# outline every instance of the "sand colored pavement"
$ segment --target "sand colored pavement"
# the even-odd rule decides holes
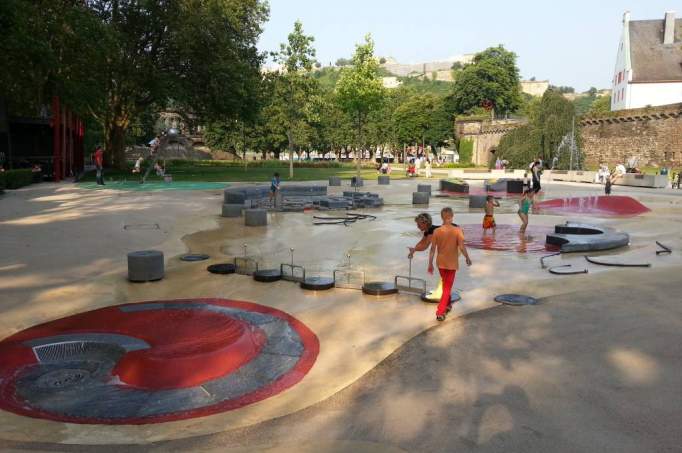
[[[420,239],[412,218],[423,209],[408,204],[417,183],[401,180],[388,187],[370,186],[364,190],[380,192],[388,204],[383,209],[366,211],[379,217],[374,221],[362,221],[349,226],[312,226],[312,213],[272,213],[269,227],[245,228],[242,219],[220,219],[221,191],[134,193],[84,190],[72,185],[41,185],[11,193],[0,201],[0,240],[6,253],[0,258],[0,288],[2,292],[0,338],[32,325],[93,308],[128,302],[181,298],[218,297],[251,301],[283,309],[308,325],[320,337],[320,354],[313,369],[299,384],[279,395],[241,409],[207,417],[154,425],[132,426],[77,425],[32,419],[0,411],[0,439],[22,442],[31,441],[72,444],[136,444],[199,436],[245,427],[300,411],[332,396],[363,376],[407,341],[435,325],[434,306],[422,303],[417,297],[404,294],[379,298],[362,295],[359,291],[337,289],[320,293],[303,291],[291,282],[259,283],[244,275],[218,276],[204,271],[207,264],[226,261],[243,254],[243,247],[265,267],[275,267],[290,260],[289,249],[294,248],[295,261],[305,266],[309,275],[330,275],[333,269],[345,264],[349,252],[352,265],[365,271],[368,280],[392,281],[394,275],[407,273],[407,248]],[[589,267],[588,276],[555,277],[540,268],[537,254],[470,250],[474,265],[459,272],[455,286],[462,292],[463,302],[455,307],[450,319],[496,306],[491,298],[501,292],[520,291],[539,297],[556,297],[573,292],[591,277],[614,272],[585,262],[582,256],[560,256],[552,260]],[[644,193],[641,198],[654,212],[632,219],[589,219],[631,232],[632,246],[616,253],[621,260],[652,262],[652,268],[640,271],[643,278],[682,263],[680,255],[655,257],[655,238],[679,249],[682,245],[679,234],[680,198],[673,195],[660,197]],[[125,253],[150,247],[165,251],[167,278],[156,283],[130,284],[125,280]],[[468,209],[464,199],[433,198],[427,210],[436,216],[442,206],[453,206],[458,223],[479,223],[483,214]],[[496,216],[498,224],[517,224],[513,200],[507,200]],[[413,260],[413,275],[435,282],[426,272],[426,253]],[[184,252],[206,253],[213,257],[208,262],[184,263],[177,258]],[[530,222],[550,226],[568,219],[560,216],[533,216]],[[548,194],[569,195],[576,189],[549,184]]]

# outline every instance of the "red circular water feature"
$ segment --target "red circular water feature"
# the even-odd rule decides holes
[[[545,243],[547,234],[555,232],[553,227],[529,225],[526,230],[525,234],[520,234],[519,229],[521,225],[502,225],[498,224],[495,230],[490,230],[484,231],[481,224],[466,224],[460,225],[464,233],[465,241],[466,246],[479,249],[498,251],[514,251],[520,253],[542,253],[550,251],[559,251],[558,247],[551,245]]]
[[[607,217],[630,217],[640,215],[650,211],[646,206],[629,196],[619,196],[615,195],[609,196],[594,196],[572,197],[552,199],[536,203],[535,207],[539,213],[558,214],[580,214]]]
[[[24,330],[0,342],[0,408],[23,415],[76,423],[117,424],[146,424],[198,417],[234,409],[268,398],[298,383],[312,367],[319,351],[318,338],[304,324],[282,311],[253,303],[221,299],[195,299],[149,302],[108,307],[63,318]]]

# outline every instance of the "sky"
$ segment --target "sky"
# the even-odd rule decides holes
[[[278,51],[280,43],[285,42],[297,19],[301,20],[305,33],[314,36],[318,60],[325,65],[351,56],[357,43],[369,32],[375,41],[377,56],[390,56],[402,63],[417,63],[443,60],[453,56],[472,53],[500,44],[517,54],[522,79],[549,80],[551,84],[572,86],[578,91],[587,91],[591,86],[610,89],[622,27],[622,15],[628,9],[631,13],[631,20],[663,19],[665,11],[677,11],[677,18],[682,17],[682,0],[581,0],[557,1],[519,0],[513,1],[407,0],[270,0],[270,20],[265,25],[258,48],[263,51]]]

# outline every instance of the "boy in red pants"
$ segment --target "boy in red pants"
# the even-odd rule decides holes
[[[438,267],[443,283],[443,289],[441,299],[436,312],[436,317],[438,321],[444,321],[446,314],[451,310],[450,301],[451,290],[455,279],[455,274],[459,267],[459,254],[460,252],[465,256],[467,266],[471,266],[472,262],[467,252],[464,242],[464,237],[461,228],[452,225],[454,215],[451,208],[446,207],[441,210],[441,216],[444,223],[432,234],[432,243],[429,255],[428,273],[432,274],[434,270],[433,263],[433,257],[437,253],[436,263]]]

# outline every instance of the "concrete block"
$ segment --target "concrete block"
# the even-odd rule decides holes
[[[240,217],[244,206],[241,204],[234,204],[224,203],[222,206],[222,217]]]
[[[443,191],[459,193],[469,193],[469,187],[467,183],[461,183],[452,181],[444,180],[440,180],[440,190]]]
[[[154,250],[148,250],[144,251],[137,251],[128,253],[127,257],[128,261],[128,280],[135,282],[142,282],[158,280],[162,279],[165,275],[164,260],[163,252]]]
[[[415,204],[429,204],[429,199],[430,195],[429,193],[421,192],[413,192],[412,197],[412,203]]]
[[[430,184],[418,184],[417,189],[418,192],[428,193],[431,194],[432,188]]]
[[[469,208],[483,208],[485,207],[486,199],[486,195],[469,195]]]
[[[267,225],[267,211],[264,209],[244,209],[245,221],[245,226],[263,226]]]
[[[351,187],[360,187],[364,186],[363,179],[361,178],[353,177],[351,180]]]
[[[341,178],[337,176],[332,176],[330,177],[329,178],[328,185],[331,186],[341,186]]]
[[[378,184],[381,185],[390,185],[390,176],[386,175],[379,175],[377,179],[378,179]]]

